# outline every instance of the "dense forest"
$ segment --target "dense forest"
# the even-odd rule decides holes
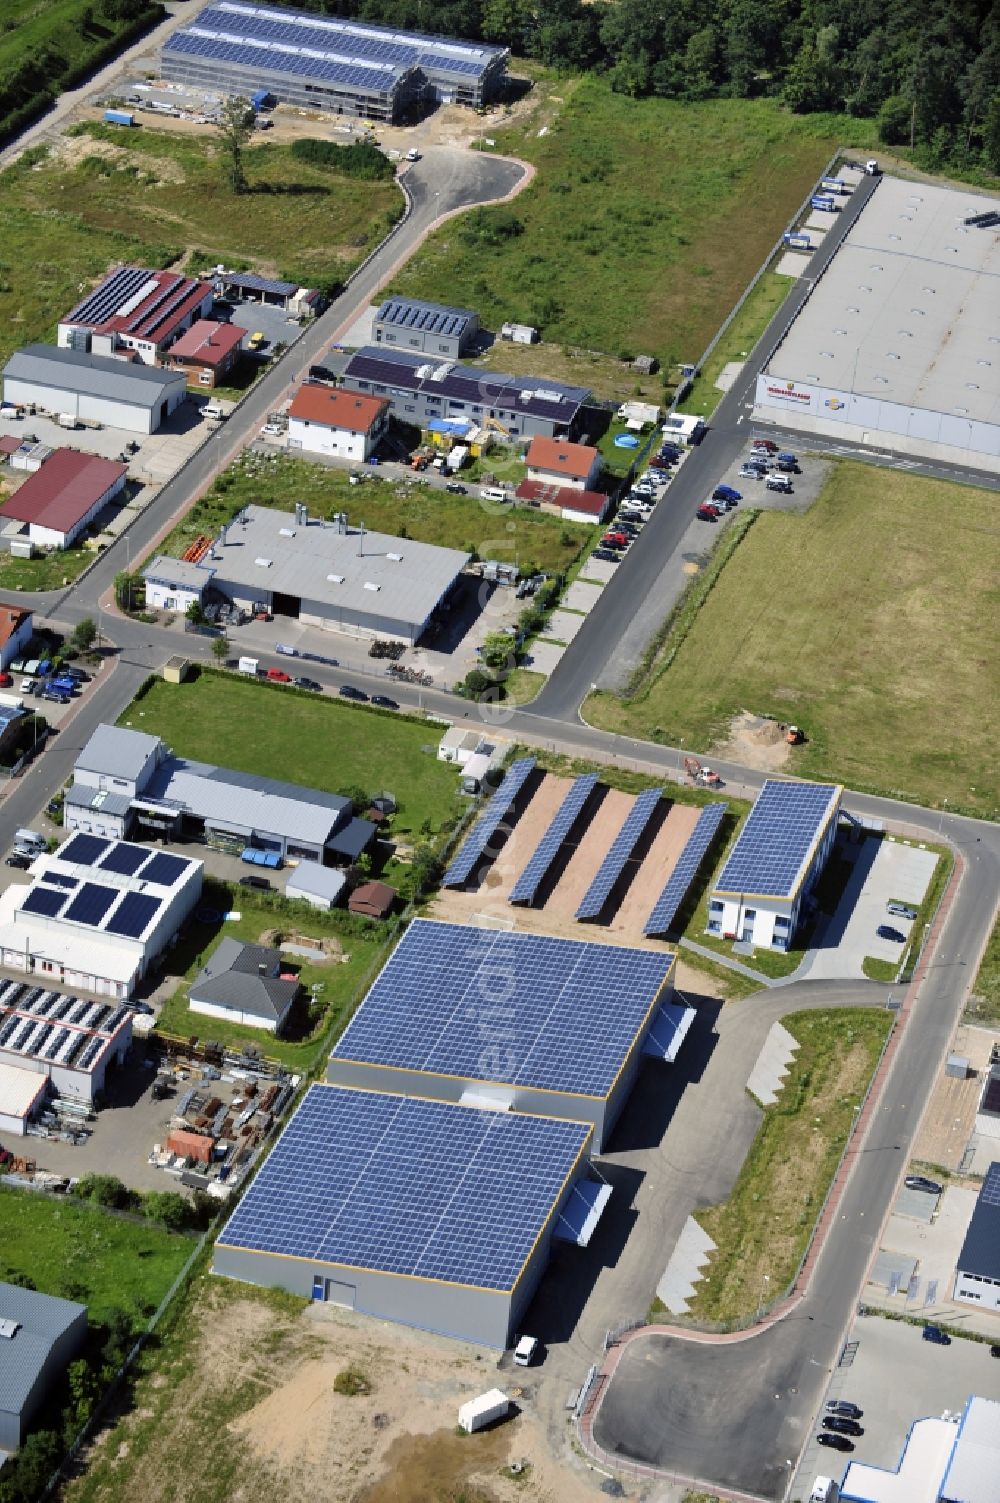
[[[887,145],[913,148],[917,162],[932,168],[1000,173],[1000,0],[812,0],[500,0],[297,0],[311,10],[504,43],[517,53],[558,68],[603,70],[620,93],[696,100],[720,94],[738,97],[772,94],[796,112],[834,111],[876,119],[879,138]]]

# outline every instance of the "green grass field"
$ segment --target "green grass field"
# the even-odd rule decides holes
[[[992,1022],[1000,1021],[1000,920],[998,920],[990,936],[973,989],[969,1009],[970,1018]]]
[[[94,559],[94,551],[81,546],[52,551],[32,559],[19,559],[6,552],[0,554],[0,589],[8,590],[46,591],[58,588],[76,579]],[[3,508],[3,496],[0,492],[0,522],[4,521]]]
[[[249,502],[292,511],[297,500],[307,503],[312,515],[327,518],[337,511],[346,511],[352,523],[363,520],[367,529],[517,562],[524,573],[539,569],[565,573],[594,536],[594,529],[527,508],[505,508],[502,515],[483,507],[470,484],[470,494],[460,497],[424,485],[388,482],[369,472],[364,485],[352,486],[345,471],[278,454],[264,458],[250,453],[235,461],[165,540],[161,551],[179,556],[198,534],[213,534]]]
[[[177,685],[154,679],[124,713],[118,723],[161,737],[179,755],[217,763],[246,772],[270,776],[335,793],[355,786],[369,793],[392,792],[399,807],[393,822],[393,835],[419,840],[425,823],[433,835],[458,809],[456,770],[436,758],[439,728],[397,713],[373,711],[315,695],[208,670]]]
[[[696,1218],[718,1246],[690,1305],[693,1317],[717,1321],[739,1320],[779,1297],[792,1279],[820,1210],[859,1105],[867,1089],[891,1024],[890,1015],[874,1010],[838,1008],[790,1015],[781,1021],[800,1044],[776,1104],[768,1108],[729,1199],[718,1206],[696,1212]]]
[[[155,1310],[194,1248],[191,1239],[148,1223],[119,1217],[87,1204],[68,1199],[54,1200],[29,1192],[0,1189],[0,1280],[16,1273],[29,1276],[42,1292],[87,1303],[93,1320],[101,1321],[113,1307],[124,1308],[137,1315],[148,1316]]]
[[[109,57],[146,23],[151,25],[164,14],[162,6],[150,2],[136,23],[107,18],[99,0],[5,0],[0,11],[0,77],[5,83],[0,95],[0,137],[24,127],[29,117],[22,110],[43,89],[53,97],[104,59]]]
[[[710,416],[725,394],[715,385],[727,362],[745,360],[794,284],[794,279],[772,272],[764,274],[709,357],[680,406],[682,412]]]
[[[535,182],[509,205],[485,211],[479,236],[465,218],[444,225],[393,282],[394,290],[476,307],[490,329],[509,319],[539,326],[544,340],[617,355],[623,351],[656,354],[665,368],[677,360],[696,361],[838,144],[869,132],[871,123],[824,116],[792,116],[771,101],[713,100],[693,105],[655,98],[637,100],[613,93],[603,79],[541,78],[535,88],[545,97],[524,122],[496,134],[496,150],[526,157],[539,169]],[[511,214],[524,229],[519,235],[502,234]]]
[[[627,701],[603,693],[587,700],[586,717],[595,726],[706,752],[725,738],[731,718],[743,709],[802,725],[809,741],[795,753],[795,774],[826,778],[926,805],[994,818],[1000,803],[996,757],[1000,726],[997,696],[984,692],[998,657],[998,598],[991,494],[898,472],[838,462],[820,498],[806,514],[761,513],[732,554],[676,650],[669,634],[644,681]]]
[[[130,132],[90,123],[38,163],[32,154],[0,175],[0,359],[28,340],[53,338],[56,321],[111,264],[128,259],[156,267],[179,263],[190,252],[195,270],[220,262],[321,287],[342,280],[384,234],[403,206],[396,185],[356,181],[291,158],[288,147],[255,143],[245,156],[251,192],[236,198],[223,185],[215,133],[207,126],[203,135],[178,135],[143,126]]]
[[[238,1047],[254,1041],[266,1054],[298,1072],[308,1072],[346,1024],[363,987],[387,947],[386,927],[377,921],[359,919],[338,908],[327,913],[302,908],[296,912],[267,906],[254,891],[242,889],[231,899],[240,913],[240,919],[203,923],[196,920],[183,934],[169,961],[173,972],[183,971],[184,982],[163,1006],[157,1024],[159,1030],[185,1039],[193,1035]],[[301,984],[307,990],[315,983],[325,1010],[312,1031],[303,1028],[304,1009],[292,1014],[286,1038],[274,1038],[265,1031],[190,1012],[187,989],[223,936],[257,944],[265,930],[294,931],[316,941],[331,935],[341,941],[341,957],[318,963],[299,957],[295,962]],[[207,909],[224,910],[230,900],[225,888],[207,882],[204,898]]]

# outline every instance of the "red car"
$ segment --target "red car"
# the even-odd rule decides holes
[[[630,541],[628,535],[623,532],[616,530],[610,530],[602,539],[603,544],[613,543],[624,546],[627,546]]]
[[[709,504],[699,506],[696,512],[696,517],[701,520],[716,521],[720,515],[719,509],[713,505]]]
[[[770,440],[764,439],[755,439],[751,446],[753,451],[771,453],[778,453],[778,444]]]
[[[291,676],[283,670],[276,668],[269,668],[266,672],[266,679],[274,682],[287,683],[291,683]]]

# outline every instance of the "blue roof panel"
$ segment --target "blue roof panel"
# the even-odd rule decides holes
[[[531,858],[511,889],[509,901],[513,903],[528,903],[532,902],[572,828],[581,815],[598,782],[596,774],[585,774],[574,781],[555,816],[542,837]]]
[[[765,783],[731,851],[722,873],[715,886],[715,891],[750,896],[790,898],[795,895],[816,846],[831,817],[835,816],[841,790],[835,785],[794,782],[768,779]]]
[[[614,887],[654,814],[663,795],[663,788],[645,789],[638,795],[575,914],[577,920],[598,919]]]
[[[219,1238],[219,1245],[500,1291],[512,1290],[586,1149],[591,1129],[583,1124],[510,1113],[496,1113],[432,1101],[314,1083]]]
[[[702,811],[644,927],[644,933],[651,936],[664,935],[669,931],[679,909],[718,830],[728,804],[724,801],[707,805]]]

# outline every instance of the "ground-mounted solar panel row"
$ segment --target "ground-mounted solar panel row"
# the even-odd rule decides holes
[[[467,882],[481,860],[492,837],[510,810],[516,797],[535,768],[535,758],[517,759],[507,771],[502,784],[482,812],[444,876],[443,885],[447,887],[459,887]]]
[[[627,817],[576,911],[576,920],[598,919],[615,884],[619,878],[660,803],[664,791],[659,788],[644,789],[637,797]]]
[[[679,858],[644,927],[646,936],[662,936],[668,932],[714,837],[728,806],[725,800],[707,805],[701,812],[697,822]]]
[[[561,847],[597,785],[597,774],[585,774],[575,780],[528,863],[512,887],[509,899],[511,903],[532,903]]]

